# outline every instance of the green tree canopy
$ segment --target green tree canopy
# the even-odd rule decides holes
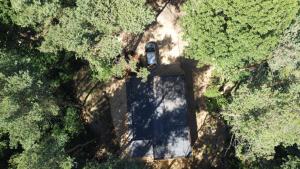
[[[298,11],[298,0],[249,0],[188,0],[183,8],[186,13],[181,22],[185,33],[185,38],[189,44],[186,51],[186,55],[194,59],[199,60],[200,64],[205,64],[214,65],[219,75],[232,80],[237,80],[246,66],[254,64],[267,58],[270,53],[277,43],[281,34],[289,25]]]
[[[130,0],[126,1],[120,0],[68,0],[68,2],[60,0],[0,0],[0,41],[1,45],[0,54],[0,158],[6,155],[5,160],[9,158],[10,168],[25,169],[49,169],[72,168],[74,159],[70,157],[64,148],[72,146],[74,137],[84,133],[83,128],[77,108],[73,108],[72,96],[65,96],[67,92],[60,89],[68,79],[73,79],[70,66],[76,61],[74,56],[86,60],[97,78],[104,81],[114,76],[123,76],[126,69],[137,71],[136,62],[131,61],[127,62],[123,57],[116,61],[122,50],[121,44],[118,38],[121,32],[136,34],[142,32],[145,26],[154,20],[154,14],[146,5],[144,0]],[[12,152],[8,154],[4,154],[8,148]],[[67,102],[64,97],[69,98]]]
[[[9,134],[11,146],[15,147],[20,143],[23,148],[27,149],[34,145],[42,136],[42,130],[46,130],[49,126],[49,121],[51,117],[57,115],[58,108],[50,96],[39,77],[39,72],[31,74],[30,69],[33,70],[32,65],[30,65],[29,57],[22,57],[13,52],[0,51],[0,78],[1,84],[0,91],[0,110],[1,114],[0,119],[0,128]]]
[[[280,144],[287,146],[295,143],[300,144],[300,140],[299,136],[300,132],[300,116],[299,112],[300,108],[300,100],[299,96],[300,86],[299,84],[292,84],[289,88],[289,92],[285,93],[277,91],[273,92],[271,88],[263,87],[259,90],[252,90],[244,86],[240,88],[233,101],[228,108],[223,114],[226,120],[232,128],[231,129],[239,143],[237,147],[237,155],[243,160],[255,160],[256,157],[263,157],[267,159],[271,159],[275,153],[274,147]]]
[[[60,7],[60,1],[58,0],[1,0],[0,2],[1,6],[0,11],[0,17],[2,12],[3,14],[7,13],[6,18],[8,18],[9,17],[12,22],[23,27],[28,27],[30,26],[36,29],[46,24],[50,24],[51,21],[53,17],[58,14]]]
[[[250,83],[243,84],[234,95],[233,101],[228,107],[225,112],[222,113],[225,119],[230,125],[238,143],[237,148],[237,155],[243,160],[253,161],[259,158],[271,159],[275,152],[274,147],[280,145],[287,146],[295,144],[299,146],[300,144],[300,113],[300,70],[299,66],[300,60],[299,56],[300,48],[299,38],[300,28],[299,16],[295,23],[287,30],[278,46],[272,54],[272,58],[268,60],[269,69],[270,69],[269,73],[263,77],[264,81],[257,86],[254,86]],[[250,82],[257,79],[253,79],[249,80]]]
[[[36,32],[35,38],[39,38],[41,42],[40,51],[47,53],[56,53],[62,51],[72,52],[78,57],[87,60],[96,76],[99,80],[107,80],[114,75],[115,59],[122,52],[121,44],[118,38],[121,32],[126,32],[136,34],[141,33],[146,25],[150,24],[154,19],[154,13],[146,5],[144,0],[76,0],[74,6],[66,6],[62,1],[58,0],[0,0],[0,20],[6,23],[11,22],[22,27],[26,27],[33,28]]]
[[[119,0],[92,0],[88,1],[82,0],[78,0],[76,8],[70,8],[64,9],[61,17],[57,19],[57,24],[50,26],[44,37],[45,39],[41,47],[41,51],[46,52],[55,52],[63,50],[75,53],[77,57],[81,57],[88,61],[92,69],[100,80],[105,80],[114,75],[113,67],[115,66],[114,61],[121,52],[121,44],[118,38],[119,33],[122,32],[140,33],[144,28],[144,26],[152,22],[154,18],[152,11],[145,6],[145,2],[142,0],[131,0],[127,1]]]
[[[64,146],[62,145],[53,138],[49,137],[51,138],[47,138],[38,144],[36,144],[31,148],[23,151],[22,153],[15,156],[10,160],[11,165],[18,169],[71,169],[73,166],[73,159],[68,156],[64,151]]]
[[[281,166],[282,169],[295,169],[300,168],[300,158],[298,157],[289,156],[287,161],[283,164]]]
[[[82,130],[82,127],[77,110],[71,107],[65,110],[56,103],[60,100],[54,97],[51,85],[52,81],[46,78],[50,70],[49,62],[55,65],[55,60],[40,59],[48,56],[34,52],[9,51],[2,49],[0,51],[0,136],[6,133],[9,137],[9,145],[12,150],[18,148],[24,150],[11,158],[10,162],[12,166],[18,169],[24,169],[29,168],[33,169],[48,168],[71,168],[73,164],[71,159],[64,151],[65,144]],[[7,142],[0,140],[0,148],[7,148]],[[33,53],[33,56],[27,53]]]

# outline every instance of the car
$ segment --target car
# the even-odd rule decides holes
[[[148,42],[145,46],[145,52],[146,54],[147,64],[150,68],[151,67],[158,64],[158,51],[157,44],[154,42]]]

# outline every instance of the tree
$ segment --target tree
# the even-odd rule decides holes
[[[282,93],[278,91],[273,92],[272,89],[264,86],[259,90],[252,90],[244,86],[239,89],[237,94],[234,97],[233,101],[229,106],[226,111],[222,113],[225,119],[232,128],[231,130],[234,134],[238,144],[236,148],[238,157],[244,161],[252,161],[256,160],[256,157],[263,157],[267,159],[271,159],[275,153],[274,147],[281,143],[286,146],[296,143],[299,145],[300,141],[299,135],[300,127],[300,115],[298,111],[300,110],[300,103],[299,92],[300,86],[297,84],[293,84],[287,93]]]
[[[9,18],[13,21],[12,22],[20,26],[24,27],[28,27],[30,26],[36,29],[46,24],[50,24],[52,19],[57,15],[60,8],[60,1],[58,0],[29,0],[31,1],[25,0],[1,0],[2,6],[6,10],[0,10],[4,13],[8,13]]]
[[[55,64],[55,59],[50,61],[44,60],[44,63],[40,57],[47,57],[48,55],[39,54],[42,56],[28,54],[28,53],[37,54],[33,51],[27,53],[26,51],[10,51],[2,49],[0,51],[0,136],[4,134],[9,136],[9,146],[12,150],[17,148],[23,150],[21,153],[16,154],[12,157],[10,162],[12,166],[21,169],[30,168],[34,169],[47,168],[71,168],[73,164],[71,158],[65,153],[64,148],[67,143],[81,132],[83,128],[79,116],[77,109],[67,106],[65,109],[57,104],[59,99],[54,97],[51,85],[52,81],[46,77],[51,67],[49,63]],[[1,144],[0,148],[6,148],[7,143],[1,140]]]
[[[289,156],[287,161],[283,164],[281,166],[282,169],[296,169],[300,168],[300,158],[298,157]]]
[[[203,0],[191,0],[186,2],[183,8],[186,14],[181,21],[185,35],[185,39],[188,41],[189,45],[186,50],[186,56],[198,60],[202,66],[204,64],[214,65],[217,72],[221,77],[231,80],[237,80],[245,73],[246,67],[252,65],[268,58],[269,54],[276,45],[282,32],[286,29],[294,18],[298,10],[298,0],[292,0],[288,1],[282,0],[253,0],[249,1],[243,0],[213,0],[209,1]]]
[[[146,5],[144,0],[130,0],[126,1],[120,0],[76,0],[76,5],[69,6],[59,0],[6,0],[0,0],[0,20],[6,23],[11,22],[22,27],[27,27],[36,31],[34,37],[41,42],[40,51],[47,53],[57,53],[63,51],[72,52],[78,57],[87,60],[96,77],[100,80],[107,80],[115,75],[113,70],[115,66],[114,62],[117,56],[121,54],[122,48],[117,36],[122,32],[137,34],[143,31],[145,25],[150,24],[154,19],[154,13]]]
[[[15,147],[20,143],[24,149],[27,149],[34,145],[34,143],[40,139],[42,135],[42,130],[47,130],[50,124],[49,121],[51,117],[57,115],[58,108],[43,85],[43,83],[40,79],[36,78],[38,73],[32,74],[25,66],[29,67],[28,58],[23,58],[11,52],[0,51],[0,78],[1,84],[0,93],[0,103],[1,107],[0,110],[1,114],[0,119],[0,128],[5,132],[9,133],[10,141],[10,146]]]
[[[101,80],[106,80],[114,76],[123,76],[127,70],[137,71],[136,62],[131,61],[127,62],[123,57],[119,57],[122,49],[118,36],[122,32],[127,32],[135,34],[140,33],[146,25],[154,20],[154,14],[145,4],[144,0],[130,0],[126,1],[120,0],[74,0],[69,1],[51,0],[0,0],[0,41],[1,45],[0,50],[0,158],[6,161],[10,158],[9,163],[12,168],[23,169],[73,168],[75,158],[71,158],[65,148],[73,146],[75,137],[84,134],[79,112],[73,102],[64,100],[65,97],[69,98],[73,96],[66,96],[67,92],[61,90],[62,86],[71,79],[74,72],[71,65],[75,63],[75,57],[84,59],[88,62],[96,77]],[[118,62],[119,58],[123,62]]]
[[[1,0],[0,3],[0,22],[3,23],[8,23],[10,22],[10,18],[12,11],[11,12],[9,5],[10,7],[10,1],[6,0]]]
[[[288,30],[286,30],[279,44],[272,54],[272,58],[268,60],[268,64],[271,70],[279,76],[279,78],[284,79],[288,81],[300,79],[299,70],[300,56],[299,58],[300,52],[300,42],[299,44],[300,36],[300,18],[298,15],[294,23],[292,24]]]
[[[35,145],[29,149],[23,151],[22,153],[15,156],[10,160],[11,165],[17,168],[18,169],[70,169],[73,167],[73,159],[69,157],[68,156],[64,151],[64,145],[59,143],[55,139],[50,137],[51,138],[47,138],[40,143]]]
[[[121,44],[118,39],[119,32],[124,32],[139,33],[143,30],[144,26],[152,22],[154,18],[153,13],[145,6],[145,2],[142,0],[128,0],[130,1],[116,0],[111,1],[107,0],[92,0],[88,1],[82,0],[77,0],[77,8],[69,8],[64,10],[61,17],[57,19],[57,24],[51,25],[45,35],[44,40],[40,49],[44,52],[50,52],[54,53],[63,50],[75,53],[77,57],[83,58],[89,62],[91,68],[100,80],[106,80],[114,75],[113,69],[114,69],[116,57],[121,53]]]
[[[263,83],[258,83],[258,86],[253,86],[251,82],[257,80],[254,78],[250,78],[249,81],[241,86],[234,95],[232,102],[222,114],[227,122],[232,127],[231,131],[233,132],[238,143],[236,148],[238,157],[244,161],[254,161],[259,158],[272,159],[275,152],[274,147],[280,145],[287,146],[297,144],[299,149],[300,141],[299,134],[300,136],[300,83],[299,54],[300,50],[299,35],[300,30],[298,17],[293,25],[287,30],[278,46],[272,54],[272,58],[268,60],[268,69],[269,71]]]

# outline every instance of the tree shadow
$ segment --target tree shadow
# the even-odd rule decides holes
[[[82,147],[79,151],[73,153],[78,156],[86,159],[85,157],[99,160],[103,160],[107,158],[110,154],[114,154],[118,150],[118,146],[115,141],[116,137],[110,111],[110,105],[108,97],[104,90],[105,84],[98,81],[94,81],[91,73],[89,67],[83,67],[76,75],[74,78],[74,90],[75,96],[77,100],[81,106],[81,117],[85,125],[86,131],[85,136],[80,138],[81,142],[88,142],[89,144]],[[85,154],[82,157],[81,154]]]
[[[1,23],[0,26],[0,35],[1,39],[0,41],[0,45],[6,48],[7,49],[11,49],[15,50],[16,49],[23,50],[24,52],[29,50],[33,51],[34,49],[40,45],[42,39],[41,38],[37,38],[37,32],[34,30],[30,28],[23,28],[19,26],[12,24],[13,25]]]
[[[193,146],[198,137],[197,132],[196,112],[198,111],[200,106],[198,104],[200,103],[197,101],[197,97],[195,97],[196,93],[195,94],[194,77],[194,73],[201,71],[201,70],[197,68],[198,61],[181,57],[178,60],[180,63],[182,69],[184,70],[185,74],[185,78],[186,88],[188,89],[186,94],[187,96],[189,112],[189,118],[188,116],[189,123],[191,126],[191,134],[192,144]]]
[[[288,156],[289,155],[296,156],[300,158],[300,152],[299,145],[295,144],[288,146],[280,145],[276,147],[275,148],[275,152],[276,152],[274,157],[275,159],[278,158],[284,158]]]
[[[219,114],[215,114],[207,113],[205,117],[201,126],[197,126],[197,122],[195,127],[191,128],[197,128],[195,141],[193,145],[193,157],[189,161],[189,165],[193,168],[230,168],[232,164],[228,164],[232,161],[227,159],[233,159],[234,155],[234,150],[232,146],[230,146],[230,137],[231,137],[229,129],[224,122],[222,118]],[[206,89],[207,85],[204,78],[205,74],[210,70],[210,66],[206,65],[201,67],[198,66],[198,61],[191,59],[181,57],[178,60],[181,64],[182,69],[185,71],[185,75],[187,79],[186,82],[193,90],[187,90],[190,91],[190,99],[189,103],[191,103],[190,108],[195,112],[191,118],[194,119],[199,118],[195,116],[204,116],[201,113],[208,112],[208,108],[206,104],[207,98],[203,94]]]
[[[300,151],[297,144],[294,144],[289,146],[285,146],[281,144],[281,145],[276,146],[274,149],[275,149],[275,153],[273,158],[271,159],[267,159],[263,157],[258,158],[257,160],[249,164],[246,164],[254,168],[281,168],[280,166],[289,160],[289,157],[295,157],[300,158]],[[296,167],[297,169],[298,165],[297,164],[294,168]]]
[[[171,158],[178,155],[183,156],[189,155],[189,151],[188,149],[184,150],[180,149],[181,146],[185,149],[185,145],[180,145],[179,143],[183,144],[190,144],[190,141],[187,143],[183,140],[190,140],[190,136],[187,127],[186,129],[187,123],[185,115],[187,110],[186,107],[186,101],[178,100],[180,98],[185,96],[178,93],[185,92],[177,89],[184,89],[182,85],[178,86],[182,83],[183,78],[176,83],[171,83],[169,78],[173,79],[177,76],[171,77],[159,77],[165,80],[159,80],[154,81],[151,77],[147,83],[141,83],[140,79],[132,78],[127,82],[127,96],[129,123],[129,130],[131,130],[132,138],[128,144],[128,147],[134,151],[129,154],[134,157],[140,157],[147,156],[152,154],[155,159]],[[178,145],[177,149],[171,148],[171,145]],[[177,103],[174,102],[177,98]],[[170,111],[167,109],[173,109]]]
[[[143,32],[137,35],[132,34],[128,34],[125,36],[125,40],[124,40],[126,44],[123,49],[123,53],[128,53],[130,51],[136,51],[137,48],[140,43],[144,43],[148,42],[151,38],[154,38],[154,35],[150,33],[147,33],[145,36],[145,32],[150,29],[153,30],[157,29],[158,28],[162,26],[156,22],[158,21],[155,21],[145,27]]]
[[[227,168],[229,167],[227,163],[227,158],[225,154],[228,143],[229,137],[229,131],[223,122],[217,117],[215,117],[211,116],[207,118],[205,123],[203,127],[201,127],[201,132],[203,133],[194,146],[196,151],[197,151],[201,152],[202,157],[200,158],[193,158],[191,161],[192,166],[194,166],[194,168]]]
[[[165,50],[168,51],[172,49],[175,45],[172,40],[172,38],[169,34],[169,36],[166,35],[162,40],[156,41],[157,45],[158,45],[159,49],[165,51]]]

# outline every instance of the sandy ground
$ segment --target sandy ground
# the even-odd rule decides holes
[[[136,53],[141,56],[145,56],[145,46],[147,42],[153,41],[157,43],[159,50],[159,58],[161,64],[170,64],[179,57],[183,55],[183,50],[187,43],[183,40],[182,35],[183,35],[182,30],[178,23],[178,18],[183,15],[178,8],[170,3],[164,6],[166,2],[157,2],[158,8],[163,8],[160,14],[156,17],[156,22],[151,25],[142,35],[138,40],[136,48]],[[128,38],[125,33],[121,37],[123,44],[127,43]]]

